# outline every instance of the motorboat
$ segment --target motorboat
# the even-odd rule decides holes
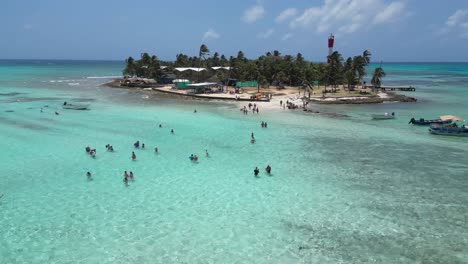
[[[453,123],[449,124],[431,124],[429,130],[429,132],[432,134],[449,136],[453,136],[468,137],[468,127],[465,125],[461,125],[457,124],[458,120],[460,122],[464,122],[463,118],[456,116],[450,115],[448,116],[441,116],[441,120],[449,120]]]
[[[62,106],[62,108],[66,109],[79,110],[88,110],[89,106],[89,104],[73,104],[65,102],[64,102]]]
[[[434,126],[436,125],[431,125],[430,129],[429,127],[429,131],[431,134],[440,135],[451,136],[468,137],[468,128],[464,125],[460,126],[462,127],[450,125],[442,125]]]
[[[412,118],[409,122],[409,124],[424,126],[428,126],[432,124],[449,124],[453,121],[450,120],[446,120],[436,119],[427,120],[423,118],[418,119]]]
[[[391,114],[387,113],[383,114],[372,114],[372,119],[376,120],[380,120],[395,119],[395,114],[393,111]]]

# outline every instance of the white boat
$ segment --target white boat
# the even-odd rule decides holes
[[[372,114],[372,119],[376,120],[380,120],[395,119],[395,113],[393,112],[390,114],[387,113],[383,114]]]
[[[65,102],[64,102],[62,106],[62,108],[66,109],[79,110],[87,110],[89,108],[89,104],[73,104]]]

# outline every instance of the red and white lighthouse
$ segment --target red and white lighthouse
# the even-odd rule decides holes
[[[333,52],[334,42],[334,35],[332,34],[331,33],[328,39],[328,49],[329,49],[328,51],[327,62],[330,63],[330,57]]]

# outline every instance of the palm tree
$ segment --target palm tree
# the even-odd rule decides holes
[[[376,68],[375,69],[371,80],[371,84],[375,87],[373,88],[379,88],[381,85],[381,78],[385,77],[386,75],[386,74],[383,69],[384,68],[378,67]]]
[[[201,68],[201,58],[205,59],[205,55],[209,55],[210,52],[208,48],[205,44],[203,44],[200,46],[199,53],[199,58],[198,68]],[[200,73],[201,71],[199,69],[197,76],[198,82],[200,81]]]
[[[363,53],[362,57],[363,57],[365,62],[365,66],[369,65],[370,61],[371,53],[369,50],[365,50]]]
[[[330,62],[328,66],[328,83],[332,85],[335,90],[337,84],[340,82],[343,65],[342,66],[343,61],[343,57],[337,50],[330,55]]]
[[[126,59],[126,67],[123,72],[125,74],[123,75],[128,75],[132,76],[136,74],[135,67],[136,67],[135,62],[135,61],[131,56]]]

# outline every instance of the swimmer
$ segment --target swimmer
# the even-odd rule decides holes
[[[256,141],[253,137],[250,142],[251,142],[253,145]]]
[[[133,151],[132,153],[132,157],[131,155],[133,161],[136,160],[136,155]]]
[[[91,150],[89,146],[88,145],[85,149],[88,154]]]
[[[193,161],[198,161],[198,156],[196,155],[193,156]]]
[[[251,136],[251,138],[254,139],[254,133],[252,131]]]
[[[43,108],[40,108],[40,112],[42,113],[43,112]]]
[[[266,170],[266,171],[269,175],[271,172],[271,166],[269,165],[267,165]]]
[[[258,167],[255,167],[254,172],[254,176],[258,176],[259,172],[259,171]]]
[[[136,148],[139,148],[139,141],[136,141],[134,144],[135,149]]]
[[[129,177],[133,182],[134,178],[134,175],[132,171],[130,171]]]
[[[194,159],[194,155],[192,153],[191,156],[189,158],[192,162]]]
[[[128,186],[128,178],[126,177],[124,177],[123,181],[126,186]]]
[[[261,127],[264,127],[264,122],[262,120],[261,124]]]
[[[59,115],[59,113],[57,112],[55,112],[55,115]]]
[[[194,113],[197,113],[197,110],[195,108]]]
[[[90,179],[91,179],[92,176],[90,172],[88,171],[86,174],[87,178]]]
[[[209,157],[209,154],[207,149],[205,150],[206,154],[206,157]]]
[[[124,178],[128,178],[129,176],[127,172],[128,171],[124,171],[124,175],[123,176]]]
[[[145,144],[143,142],[142,147],[143,150],[145,148]]]
[[[155,153],[158,153],[158,147],[155,147],[154,149]]]
[[[265,128],[267,128],[267,122],[265,122],[264,125]]]
[[[171,130],[171,134],[174,134],[174,130],[172,128]]]
[[[159,128],[162,128],[162,124],[159,124]]]
[[[114,150],[112,145],[109,145],[108,150],[108,151],[113,152]]]

